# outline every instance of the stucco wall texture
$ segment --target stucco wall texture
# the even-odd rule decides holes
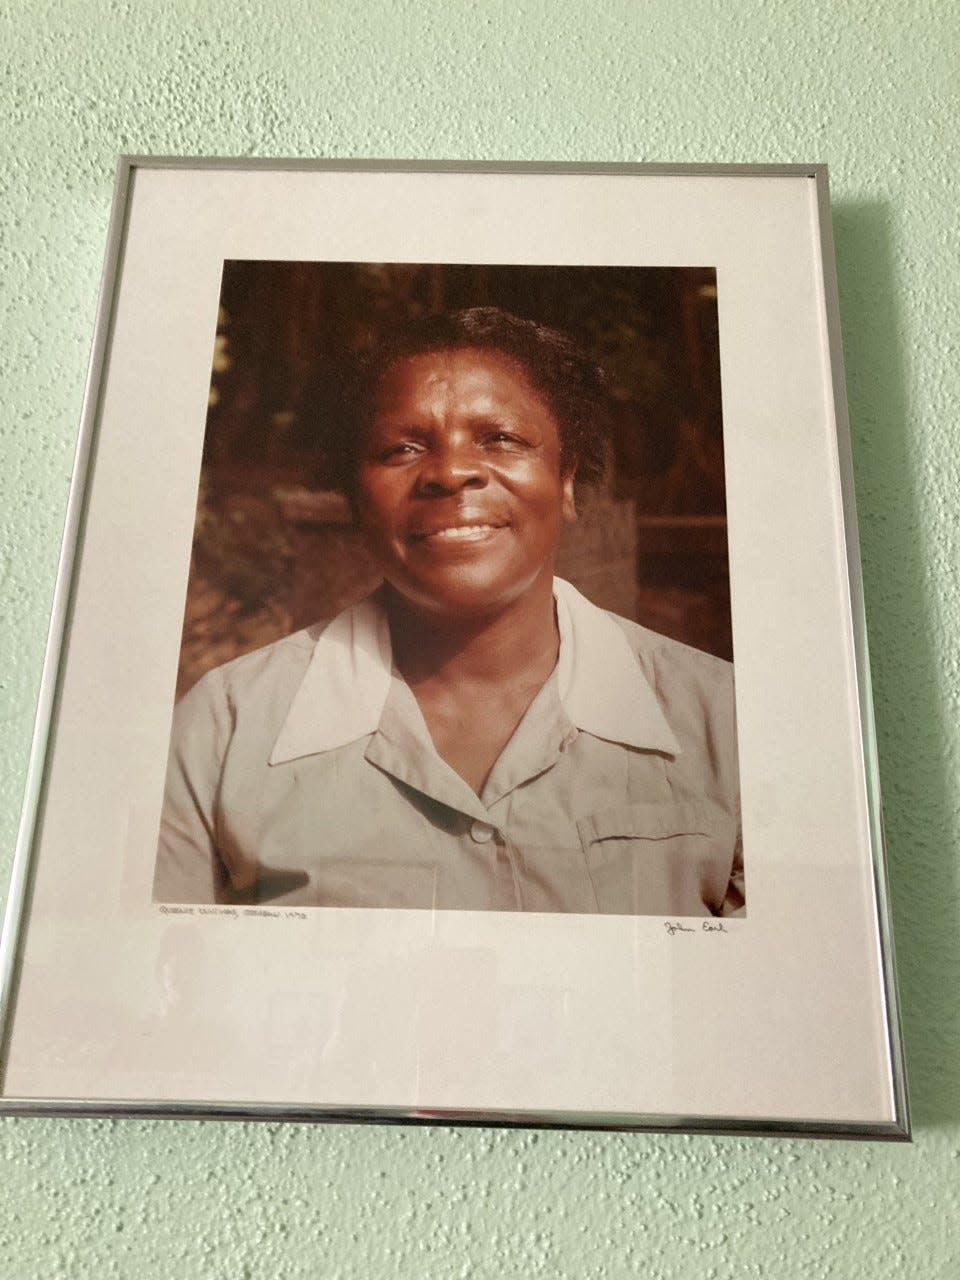
[[[830,168],[892,890],[915,1132],[913,1147],[862,1143],[181,1122],[7,1120],[0,1125],[0,1275],[7,1277],[475,1277],[886,1277],[960,1276],[960,855],[960,644],[957,507],[960,430],[958,5],[951,0],[592,0],[313,0],[0,0],[3,218],[0,222],[0,717],[0,866],[5,886],[18,816],[103,253],[116,154],[145,153],[637,161],[828,161]]]

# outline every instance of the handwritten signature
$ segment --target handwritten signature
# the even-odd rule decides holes
[[[685,925],[678,921],[665,921],[664,926],[669,935],[672,936],[677,933],[697,933],[697,929]],[[729,933],[722,921],[703,920],[699,932],[714,933]]]

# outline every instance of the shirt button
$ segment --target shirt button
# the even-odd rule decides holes
[[[473,840],[478,843],[485,843],[490,841],[495,835],[495,828],[489,824],[478,820],[475,820],[470,827],[470,834]]]

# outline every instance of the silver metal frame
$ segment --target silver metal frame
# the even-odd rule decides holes
[[[889,898],[849,426],[839,322],[839,305],[826,164],[777,164],[771,165],[476,162],[434,162],[387,160],[320,160],[126,155],[119,160],[80,427],[66,514],[20,822],[0,942],[0,1086],[16,998],[18,957],[28,911],[36,834],[45,798],[48,751],[57,716],[59,693],[78,567],[77,557],[98,423],[105,359],[112,327],[132,177],[139,168],[415,173],[591,174],[595,175],[809,177],[816,182],[828,339],[832,377],[862,747],[888,1043],[893,1082],[895,1122],[857,1124],[720,1117],[519,1112],[422,1111],[205,1102],[148,1103],[121,1099],[107,1103],[82,1099],[24,1099],[0,1096],[0,1115],[231,1119],[506,1127],[806,1137],[911,1141],[911,1132]]]

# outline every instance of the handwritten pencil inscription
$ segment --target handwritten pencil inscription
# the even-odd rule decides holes
[[[718,933],[729,934],[729,930],[725,926],[722,920],[703,920],[699,930],[691,926],[686,925],[679,921],[664,921],[664,928],[670,936],[680,933],[694,934],[698,932],[703,933]]]

